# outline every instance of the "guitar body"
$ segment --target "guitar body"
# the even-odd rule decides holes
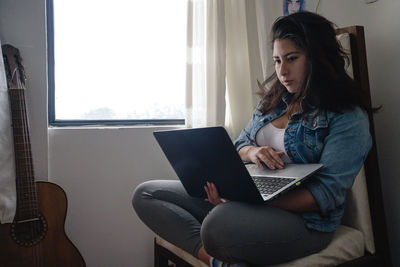
[[[0,225],[0,266],[9,267],[32,267],[36,266],[51,267],[65,267],[63,266],[74,267],[85,266],[85,262],[77,249],[67,237],[64,230],[67,207],[67,200],[66,195],[62,188],[53,183],[45,182],[36,182],[37,198],[39,211],[41,220],[33,222],[6,224]]]

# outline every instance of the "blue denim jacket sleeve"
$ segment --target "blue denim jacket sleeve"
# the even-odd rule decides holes
[[[319,206],[321,215],[326,216],[338,207],[344,204],[346,196],[346,192],[353,184],[354,180],[362,165],[372,145],[372,140],[369,130],[369,124],[366,113],[359,108],[352,110],[339,115],[332,116],[329,125],[329,133],[324,140],[324,147],[320,159],[320,161],[324,166],[306,185],[316,200]]]

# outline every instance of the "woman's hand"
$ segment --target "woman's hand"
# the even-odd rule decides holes
[[[220,198],[219,194],[216,187],[213,183],[207,182],[207,183],[204,187],[205,190],[207,195],[207,199],[204,199],[207,201],[215,205],[217,205],[229,201],[226,199]]]
[[[247,155],[248,159],[256,164],[259,168],[263,168],[263,164],[264,162],[266,166],[271,169],[277,169],[275,168],[281,169],[284,167],[284,163],[281,157],[284,153],[285,152],[279,152],[274,150],[272,147],[268,146],[257,147],[255,146],[249,146],[243,148],[247,148]]]

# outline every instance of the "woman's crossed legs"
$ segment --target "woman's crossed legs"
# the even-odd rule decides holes
[[[306,256],[319,251],[328,245],[334,233],[325,233],[308,229],[305,225],[301,215],[266,205],[256,205],[233,201],[220,204],[215,207],[202,199],[190,197],[179,181],[163,180],[156,180],[143,183],[136,188],[133,199],[133,205],[138,215],[145,224],[157,234],[173,244],[197,257],[203,249],[211,256],[229,262],[242,262],[254,264],[275,264]]]

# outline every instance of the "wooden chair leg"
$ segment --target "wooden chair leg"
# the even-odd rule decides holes
[[[168,267],[168,259],[165,254],[162,253],[161,248],[156,242],[154,238],[154,267]]]
[[[167,249],[161,246],[156,243],[156,239],[154,239],[154,266],[157,267],[170,267],[172,266],[179,267],[192,267],[192,265],[187,262]],[[170,261],[173,264],[170,266],[169,264]]]

